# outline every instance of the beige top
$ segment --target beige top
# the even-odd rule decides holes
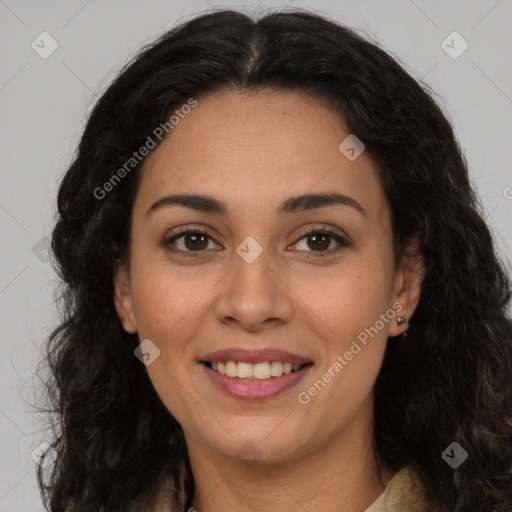
[[[421,481],[414,470],[410,467],[405,467],[396,473],[388,483],[384,491],[364,512],[436,512],[440,510],[429,501],[426,491]]]
[[[388,483],[384,491],[364,512],[440,512],[440,509],[429,501],[426,491],[421,481],[414,470],[410,467],[405,467],[396,473]],[[175,500],[170,496],[176,496],[168,486],[163,493],[155,512],[187,512],[183,505],[176,502],[184,502],[184,495]]]

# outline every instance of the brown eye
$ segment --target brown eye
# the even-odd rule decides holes
[[[206,235],[197,234],[193,233],[194,234],[187,234],[183,235],[184,239],[184,244],[186,248],[190,250],[194,250],[199,249],[199,250],[207,248],[208,243],[208,236]]]
[[[306,252],[307,256],[316,257],[327,256],[337,252],[343,248],[349,245],[345,239],[338,233],[328,227],[320,228],[316,227],[307,229],[299,240],[293,246],[299,250]],[[331,245],[334,241],[338,246],[333,248]]]
[[[203,252],[207,249],[210,242],[216,247],[212,238],[205,231],[192,228],[187,228],[179,233],[168,238],[164,241],[164,245],[170,249],[177,252]]]
[[[323,250],[328,248],[332,237],[330,235],[322,234],[314,234],[307,237],[308,241],[308,245],[311,249],[315,250]]]

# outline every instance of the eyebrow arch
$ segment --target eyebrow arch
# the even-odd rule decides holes
[[[327,193],[310,193],[288,198],[278,207],[278,213],[282,215],[301,211],[317,209],[328,206],[335,205],[349,206],[357,211],[365,217],[367,213],[360,203],[353,198],[336,192],[329,192]],[[229,209],[227,203],[207,195],[181,194],[163,196],[150,206],[146,213],[148,215],[167,206],[177,205],[205,213],[215,214],[223,216],[228,215]]]

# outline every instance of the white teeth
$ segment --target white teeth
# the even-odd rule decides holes
[[[245,363],[240,362],[239,364],[238,362],[237,376],[240,378],[252,378],[254,373],[255,373],[253,364]]]
[[[280,377],[284,374],[288,374],[299,369],[303,365],[289,363],[285,363],[277,361],[268,362],[268,361],[255,364],[240,362],[229,361],[227,362],[211,362],[211,369],[229,377],[250,380],[267,380],[273,377]]]
[[[283,365],[282,363],[277,361],[273,361],[270,365],[271,371],[271,375],[274,377],[278,377],[282,375],[283,373]]]
[[[225,366],[225,374],[229,377],[236,377],[238,376],[237,367],[238,367],[237,363],[236,363],[232,361],[228,361]]]
[[[271,368],[269,362],[261,362],[263,363],[258,363],[254,365],[254,370],[253,372],[254,378],[262,380],[271,378]],[[240,362],[239,365],[240,367]]]

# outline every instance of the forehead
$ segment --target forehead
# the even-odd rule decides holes
[[[137,200],[145,204],[156,200],[165,193],[199,193],[215,196],[233,206],[233,210],[258,203],[261,208],[269,207],[284,197],[329,189],[348,195],[356,196],[366,209],[378,211],[387,206],[376,168],[365,151],[352,162],[340,151],[339,146],[350,134],[342,117],[313,98],[301,93],[272,91],[264,93],[224,93],[199,98],[196,106],[176,124],[170,133],[146,159]]]

